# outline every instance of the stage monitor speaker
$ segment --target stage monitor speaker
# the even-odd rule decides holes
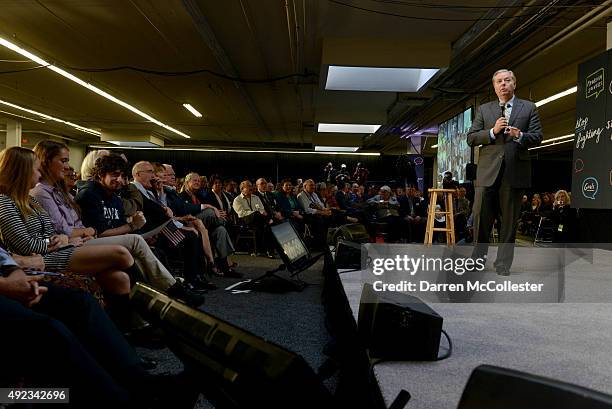
[[[348,269],[357,270],[361,268],[361,245],[362,244],[343,240],[339,240],[336,250],[335,259],[336,269]]]
[[[339,240],[344,240],[359,243],[367,243],[369,240],[369,236],[367,231],[364,225],[359,223],[355,223],[351,224],[346,224],[339,227],[335,229],[329,229],[328,234],[328,244],[334,246],[336,245]]]
[[[612,396],[579,386],[514,370],[486,365],[481,365],[472,372],[461,398],[458,409],[534,409],[551,408],[574,409],[612,409]]]
[[[407,294],[391,294],[376,292],[371,284],[365,283],[363,289],[360,302],[358,321],[358,333],[364,344],[369,349],[370,357],[388,360],[416,360],[430,361],[438,359],[438,355],[443,322],[443,318],[418,298]]]
[[[477,180],[476,179],[477,169],[477,165],[473,163],[469,163],[467,164],[466,165],[466,180],[471,181]]]
[[[145,319],[163,329],[169,348],[179,357],[190,372],[196,372],[201,382],[201,390],[215,408],[303,408],[334,407],[332,396],[315,373],[301,356],[214,316],[189,307],[142,283],[138,283],[133,289],[130,297],[134,307]]]

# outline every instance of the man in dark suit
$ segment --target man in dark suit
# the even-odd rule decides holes
[[[480,146],[477,174],[475,182],[474,219],[475,243],[475,257],[481,257],[487,254],[490,233],[494,219],[498,219],[500,223],[499,245],[497,258],[494,264],[498,275],[508,275],[513,259],[516,227],[520,213],[521,199],[525,189],[531,187],[531,167],[528,148],[539,145],[542,139],[542,131],[539,116],[535,104],[515,97],[516,79],[512,71],[504,69],[497,71],[492,77],[493,87],[499,99],[479,106],[475,119],[467,135],[468,146]]]

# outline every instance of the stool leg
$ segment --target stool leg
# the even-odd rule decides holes
[[[424,244],[428,245],[432,245],[433,235],[434,220],[435,212],[435,202],[437,194],[434,192],[430,192],[430,201],[428,210],[428,214],[426,226],[425,236],[425,240]]]
[[[452,193],[447,193],[447,210],[449,213],[447,219],[446,227],[450,229],[447,233],[450,239],[446,241],[450,245],[454,245],[455,243],[454,215],[453,200]]]

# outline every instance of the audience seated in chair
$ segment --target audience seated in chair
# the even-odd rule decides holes
[[[2,376],[14,375],[25,379],[26,387],[57,388],[70,388],[70,403],[78,407],[97,407],[120,408],[151,407],[161,399],[170,402],[161,385],[169,380],[151,376],[141,367],[139,358],[95,300],[83,291],[39,283],[43,276],[28,276],[4,249],[0,249],[0,325],[4,329],[0,338],[0,349],[4,352],[2,362]]]
[[[250,181],[246,180],[241,182],[239,187],[241,192],[234,200],[232,206],[238,217],[241,222],[255,229],[257,242],[262,250],[266,252],[266,255],[270,257],[273,251],[269,236],[269,226],[273,223],[273,219],[269,213],[267,213],[263,204],[258,196],[252,194],[253,187]]]
[[[178,282],[156,256],[141,235],[133,233],[141,229],[145,224],[145,219],[142,212],[137,212],[128,222],[123,207],[123,203],[118,194],[122,187],[122,180],[125,176],[125,161],[117,155],[109,155],[98,160],[93,170],[93,179],[79,190],[76,200],[82,210],[83,223],[90,226],[97,232],[97,237],[87,241],[85,245],[117,244],[127,248],[134,257],[145,281],[161,291],[165,291],[168,295],[180,299],[193,306],[200,306],[204,300],[202,296],[195,294]]]
[[[0,153],[0,237],[7,250],[23,256],[42,254],[46,270],[53,272],[62,272],[68,270],[76,273],[94,276],[104,291],[106,300],[117,322],[127,329],[128,296],[130,289],[130,280],[126,271],[134,265],[134,259],[125,247],[114,245],[83,246],[82,237],[70,238],[64,234],[57,234],[48,214],[35,199],[29,196],[30,189],[34,188],[40,179],[40,162],[32,150],[20,147],[11,147]]]

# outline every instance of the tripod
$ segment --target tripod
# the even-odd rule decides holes
[[[251,288],[262,282],[264,279],[273,277],[279,280],[290,289],[294,291],[301,291],[309,285],[297,276],[302,272],[316,263],[326,252],[323,252],[313,257],[312,257],[304,263],[297,266],[288,266],[284,263],[272,270],[266,272],[248,283],[248,287]],[[279,272],[289,269],[291,272],[289,277],[283,277],[277,274]]]

